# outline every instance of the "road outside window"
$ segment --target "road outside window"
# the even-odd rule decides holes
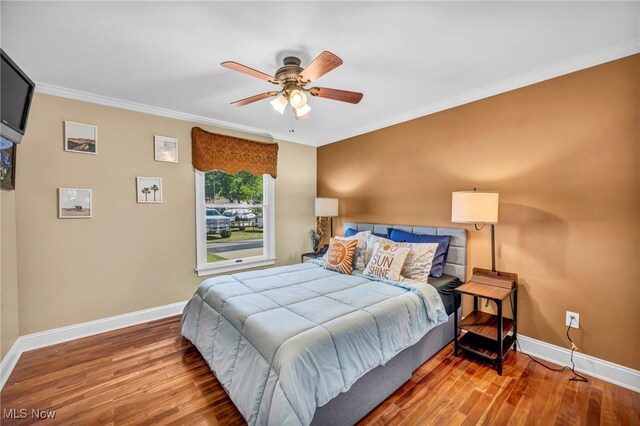
[[[256,176],[243,171],[231,174],[220,171],[202,173],[202,200],[198,207],[203,212],[198,216],[204,220],[199,227],[204,235],[201,239],[203,247],[199,247],[200,256],[199,271],[204,264],[210,268],[219,265],[237,265],[271,257],[268,243],[269,221],[265,219],[269,216],[269,205],[271,204],[267,198],[273,197],[272,190],[270,195],[268,189],[271,178],[267,176]],[[206,251],[206,257],[202,251]]]

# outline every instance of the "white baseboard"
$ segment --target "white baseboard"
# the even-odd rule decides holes
[[[576,351],[574,355],[575,370],[588,375],[640,393],[640,371],[626,367],[604,360],[580,353]],[[538,358],[563,366],[570,366],[570,350],[522,335],[518,335],[518,339],[519,345],[522,351]]]
[[[0,366],[0,390],[2,389],[8,378],[13,370],[19,359],[22,353],[21,344],[21,337],[18,337],[10,349],[7,353],[2,359]]]
[[[187,302],[180,302],[158,307],[83,323],[27,335],[19,337],[0,364],[0,389],[3,387],[23,352],[122,328],[181,314]],[[629,368],[577,352],[574,352],[574,359],[576,370],[591,376],[640,393],[640,371]],[[525,336],[519,334],[518,341],[522,351],[538,358],[563,366],[570,364],[570,350]]]
[[[23,352],[110,331],[181,314],[187,302],[185,301],[120,315],[40,332],[26,335],[19,337],[0,364],[0,390],[3,387]]]

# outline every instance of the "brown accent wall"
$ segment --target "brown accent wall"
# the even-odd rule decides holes
[[[450,223],[451,191],[476,188],[500,191],[500,215],[496,229],[498,269],[520,274],[520,333],[565,348],[565,310],[580,313],[580,329],[573,332],[580,352],[640,370],[640,334],[638,306],[640,294],[640,54],[595,67],[318,148],[318,195],[340,198],[340,221],[467,227],[469,231],[469,266],[490,267],[490,230],[474,231],[472,226]]]
[[[187,300],[206,277],[197,277],[194,271],[196,261],[195,198],[194,171],[191,162],[191,128],[197,124],[47,95],[37,94],[34,99],[25,138],[18,151],[15,205],[17,228],[17,250],[20,330],[21,335]],[[276,247],[277,265],[299,262],[300,253],[310,250],[308,231],[314,224],[313,202],[316,188],[316,148],[279,141],[280,146],[276,192]],[[93,188],[93,219],[57,219],[57,191],[59,187]],[[65,120],[98,125],[98,156],[63,151],[63,124]],[[163,178],[163,204],[136,204],[135,176],[155,176]],[[154,161],[153,134],[175,137],[179,139],[179,164]],[[211,131],[240,136],[229,131],[207,127]],[[2,219],[4,228],[5,212],[3,208]]]

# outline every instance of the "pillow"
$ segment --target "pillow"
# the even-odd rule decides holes
[[[373,253],[375,246],[376,242],[387,243],[394,243],[389,239],[378,236],[374,234],[370,234],[367,238],[365,254],[365,264],[368,264],[371,257]]]
[[[355,235],[359,232],[358,231],[352,228],[347,228],[345,232],[344,233],[344,237],[350,237]]]
[[[394,281],[399,281],[401,276],[401,271],[407,257],[411,249],[407,247],[402,247],[398,244],[376,242],[372,255],[363,273],[364,276],[378,277]]]
[[[438,247],[437,243],[411,243],[403,242],[398,244],[402,247],[407,247],[411,249],[403,266],[401,273],[403,277],[426,283],[431,269],[434,256]],[[376,235],[370,235],[367,240],[367,249],[365,255],[365,260],[368,265],[373,253],[376,243],[385,243],[390,244],[394,243],[392,240],[375,236]]]
[[[403,277],[422,282],[427,283],[429,274],[431,270],[433,261],[438,245],[435,243],[394,243],[409,247],[411,250],[406,260],[401,273]]]
[[[349,237],[355,235],[359,232],[372,232],[370,231],[358,231],[352,228],[347,228],[347,229],[344,234],[344,237]],[[375,235],[379,237],[385,237],[385,238],[389,235],[387,234],[373,233],[373,235]],[[392,228],[387,228],[390,229]]]
[[[353,266],[352,264],[354,270],[364,270],[366,265],[365,258],[365,254],[367,246],[367,239],[371,232],[372,231],[362,231],[347,237],[347,232],[345,232],[345,237],[334,237],[341,240],[346,241],[356,240],[357,242],[356,248],[354,253],[353,262]],[[325,253],[325,261],[327,256]]]
[[[442,276],[447,256],[450,243],[452,237],[449,235],[437,235],[415,234],[397,229],[389,229],[389,237],[392,241],[399,242],[426,243],[438,243],[438,248],[434,257],[430,273],[434,277],[438,278]]]
[[[347,241],[343,239],[331,238],[327,254],[327,258],[324,267],[326,269],[350,275],[352,271],[352,265],[353,257],[358,241],[355,239]]]

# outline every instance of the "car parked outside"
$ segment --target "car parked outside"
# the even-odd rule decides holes
[[[231,219],[231,227],[237,228],[241,231],[243,231],[248,227],[252,226],[256,226],[257,222],[257,217],[255,213],[250,209],[246,208],[232,208],[224,211],[223,215]]]
[[[207,233],[218,234],[223,238],[229,238],[231,235],[231,219],[223,215],[217,210],[213,208],[207,207],[206,210],[206,219]]]

